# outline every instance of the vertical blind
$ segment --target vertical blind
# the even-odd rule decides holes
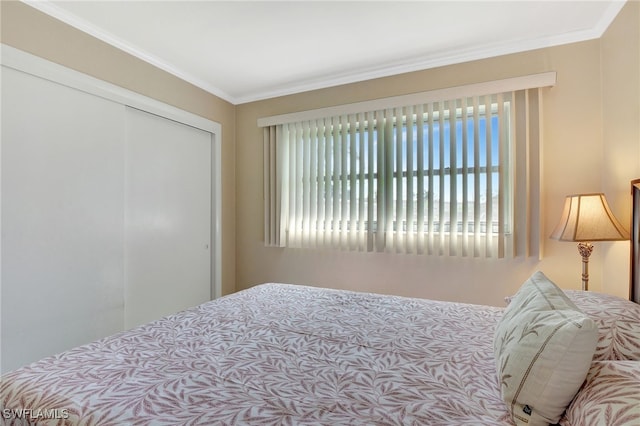
[[[539,89],[531,89],[335,115],[264,127],[264,144],[265,244],[271,246],[305,248],[332,248],[349,250],[499,258],[520,253],[529,255],[539,250],[533,236],[537,233],[536,195],[539,141]]]

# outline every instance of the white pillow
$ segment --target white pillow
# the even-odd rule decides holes
[[[536,272],[522,286],[506,309],[496,329],[494,344],[497,371],[503,399],[516,425],[534,425],[556,424],[584,381],[590,366],[598,338],[598,330],[594,322],[577,308],[562,291],[541,272]]]

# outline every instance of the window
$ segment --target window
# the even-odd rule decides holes
[[[393,107],[289,122],[265,128],[265,240],[267,244],[279,246],[462,256],[503,257],[514,253],[514,233],[520,228],[531,229],[531,204],[514,185],[516,164],[531,161],[531,150],[537,150],[537,143],[532,143],[531,130],[526,123],[537,122],[528,118],[531,111],[528,91],[520,91]],[[526,181],[522,189],[530,195],[530,181]],[[524,219],[515,219],[517,208],[524,213]],[[523,170],[530,174],[528,165]]]

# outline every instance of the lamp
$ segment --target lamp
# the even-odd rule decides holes
[[[551,234],[551,238],[562,241],[571,241],[578,242],[578,250],[582,258],[582,290],[588,290],[588,265],[589,257],[593,249],[592,241],[605,241],[628,240],[630,235],[621,225],[611,212],[605,197],[601,192],[591,194],[580,194],[567,196],[565,202],[564,209],[559,223]]]

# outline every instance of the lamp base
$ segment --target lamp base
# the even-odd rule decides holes
[[[582,258],[582,291],[588,291],[588,282],[589,278],[588,269],[589,256],[590,256],[593,250],[593,245],[588,242],[578,242],[578,250]]]

